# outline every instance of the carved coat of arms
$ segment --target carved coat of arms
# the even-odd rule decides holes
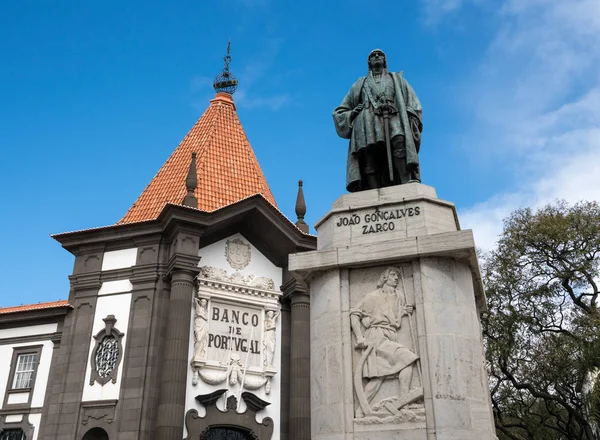
[[[225,250],[225,255],[226,259],[233,269],[240,270],[246,267],[250,263],[251,257],[251,249],[249,244],[238,238],[236,238],[231,240],[227,240]]]

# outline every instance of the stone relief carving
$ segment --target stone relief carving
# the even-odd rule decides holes
[[[217,385],[226,382],[231,386],[235,386],[239,384],[242,388],[250,390],[256,390],[264,386],[266,394],[270,394],[271,384],[271,377],[264,374],[259,377],[246,375],[246,370],[239,356],[234,353],[230,357],[226,370],[211,370],[204,368],[197,368],[194,372],[193,385],[197,385],[199,378],[209,385]]]
[[[86,402],[82,403],[81,416],[81,424],[85,426],[89,423],[96,422],[103,419],[106,423],[111,424],[114,420],[114,413],[117,402],[116,400],[109,400],[105,401],[100,401]]]
[[[263,362],[265,367],[272,367],[276,346],[276,320],[279,315],[279,311],[270,310],[266,310],[266,316],[264,321],[263,344],[263,351],[264,355]]]
[[[358,304],[350,310],[350,325],[355,338],[355,349],[359,351],[360,356],[355,366],[353,382],[358,404],[356,415],[357,422],[367,424],[410,422],[424,423],[425,417],[423,402],[423,390],[420,384],[420,371],[413,327],[414,305],[407,303],[404,277],[401,269],[389,266],[381,275],[374,290],[366,294]],[[385,387],[386,392],[380,391],[386,382],[396,382],[394,387]]]
[[[196,396],[196,401],[207,409],[205,415],[201,417],[196,409],[189,409],[185,416],[185,423],[188,435],[184,440],[200,439],[204,440],[225,439],[235,439],[234,432],[226,430],[232,426],[242,428],[245,433],[244,437],[256,440],[270,440],[274,430],[274,422],[270,417],[266,417],[260,422],[256,422],[256,414],[271,404],[248,392],[243,392],[240,396],[246,405],[246,410],[238,413],[239,403],[235,395],[230,395],[226,401],[226,407],[224,411],[217,408],[216,402],[226,393],[227,389],[221,389],[208,394]]]
[[[124,334],[115,328],[114,325],[117,321],[114,315],[109,315],[102,320],[105,322],[105,328],[99,331],[94,337],[96,344],[91,357],[91,365],[92,369],[90,377],[90,386],[97,382],[103,385],[110,381],[116,384],[118,368],[123,356],[122,339]]]
[[[244,269],[250,263],[251,259],[251,248],[249,244],[238,238],[234,238],[236,239],[227,240],[225,250],[225,255],[226,259],[232,268],[239,270]]]
[[[194,330],[194,352],[193,363],[201,364],[206,361],[206,354],[208,335],[208,302],[206,298],[195,297],[194,299],[195,305]]]
[[[261,277],[257,277],[253,275],[244,275],[239,272],[235,272],[230,275],[226,270],[210,266],[202,266],[200,269],[199,277],[206,278],[214,280],[227,282],[244,285],[261,289],[270,290],[275,290],[275,286],[274,282],[271,278]]]

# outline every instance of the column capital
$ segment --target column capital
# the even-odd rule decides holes
[[[175,276],[181,279],[183,277],[189,276],[193,280],[198,275],[199,271],[198,264],[200,260],[199,256],[176,253],[177,254],[172,255],[169,261],[165,277],[171,279]]]
[[[308,284],[301,278],[293,274],[293,277],[281,286],[281,290],[284,298],[289,300],[292,308],[299,306],[303,306],[308,307],[310,303],[310,297]]]

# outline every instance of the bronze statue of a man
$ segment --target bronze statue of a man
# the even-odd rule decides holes
[[[368,61],[369,71],[368,76],[359,78],[350,90],[340,105],[333,112],[334,123],[339,136],[350,140],[347,162],[346,185],[348,191],[353,192],[412,182],[421,182],[420,175],[418,153],[420,148],[422,127],[422,110],[421,105],[413,89],[402,76],[402,72],[388,72],[385,54],[378,48],[369,53]]]

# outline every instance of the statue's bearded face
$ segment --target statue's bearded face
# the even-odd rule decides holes
[[[380,51],[375,51],[370,54],[368,61],[369,67],[371,69],[376,68],[380,69],[385,67],[386,65],[386,58],[384,53]]]

